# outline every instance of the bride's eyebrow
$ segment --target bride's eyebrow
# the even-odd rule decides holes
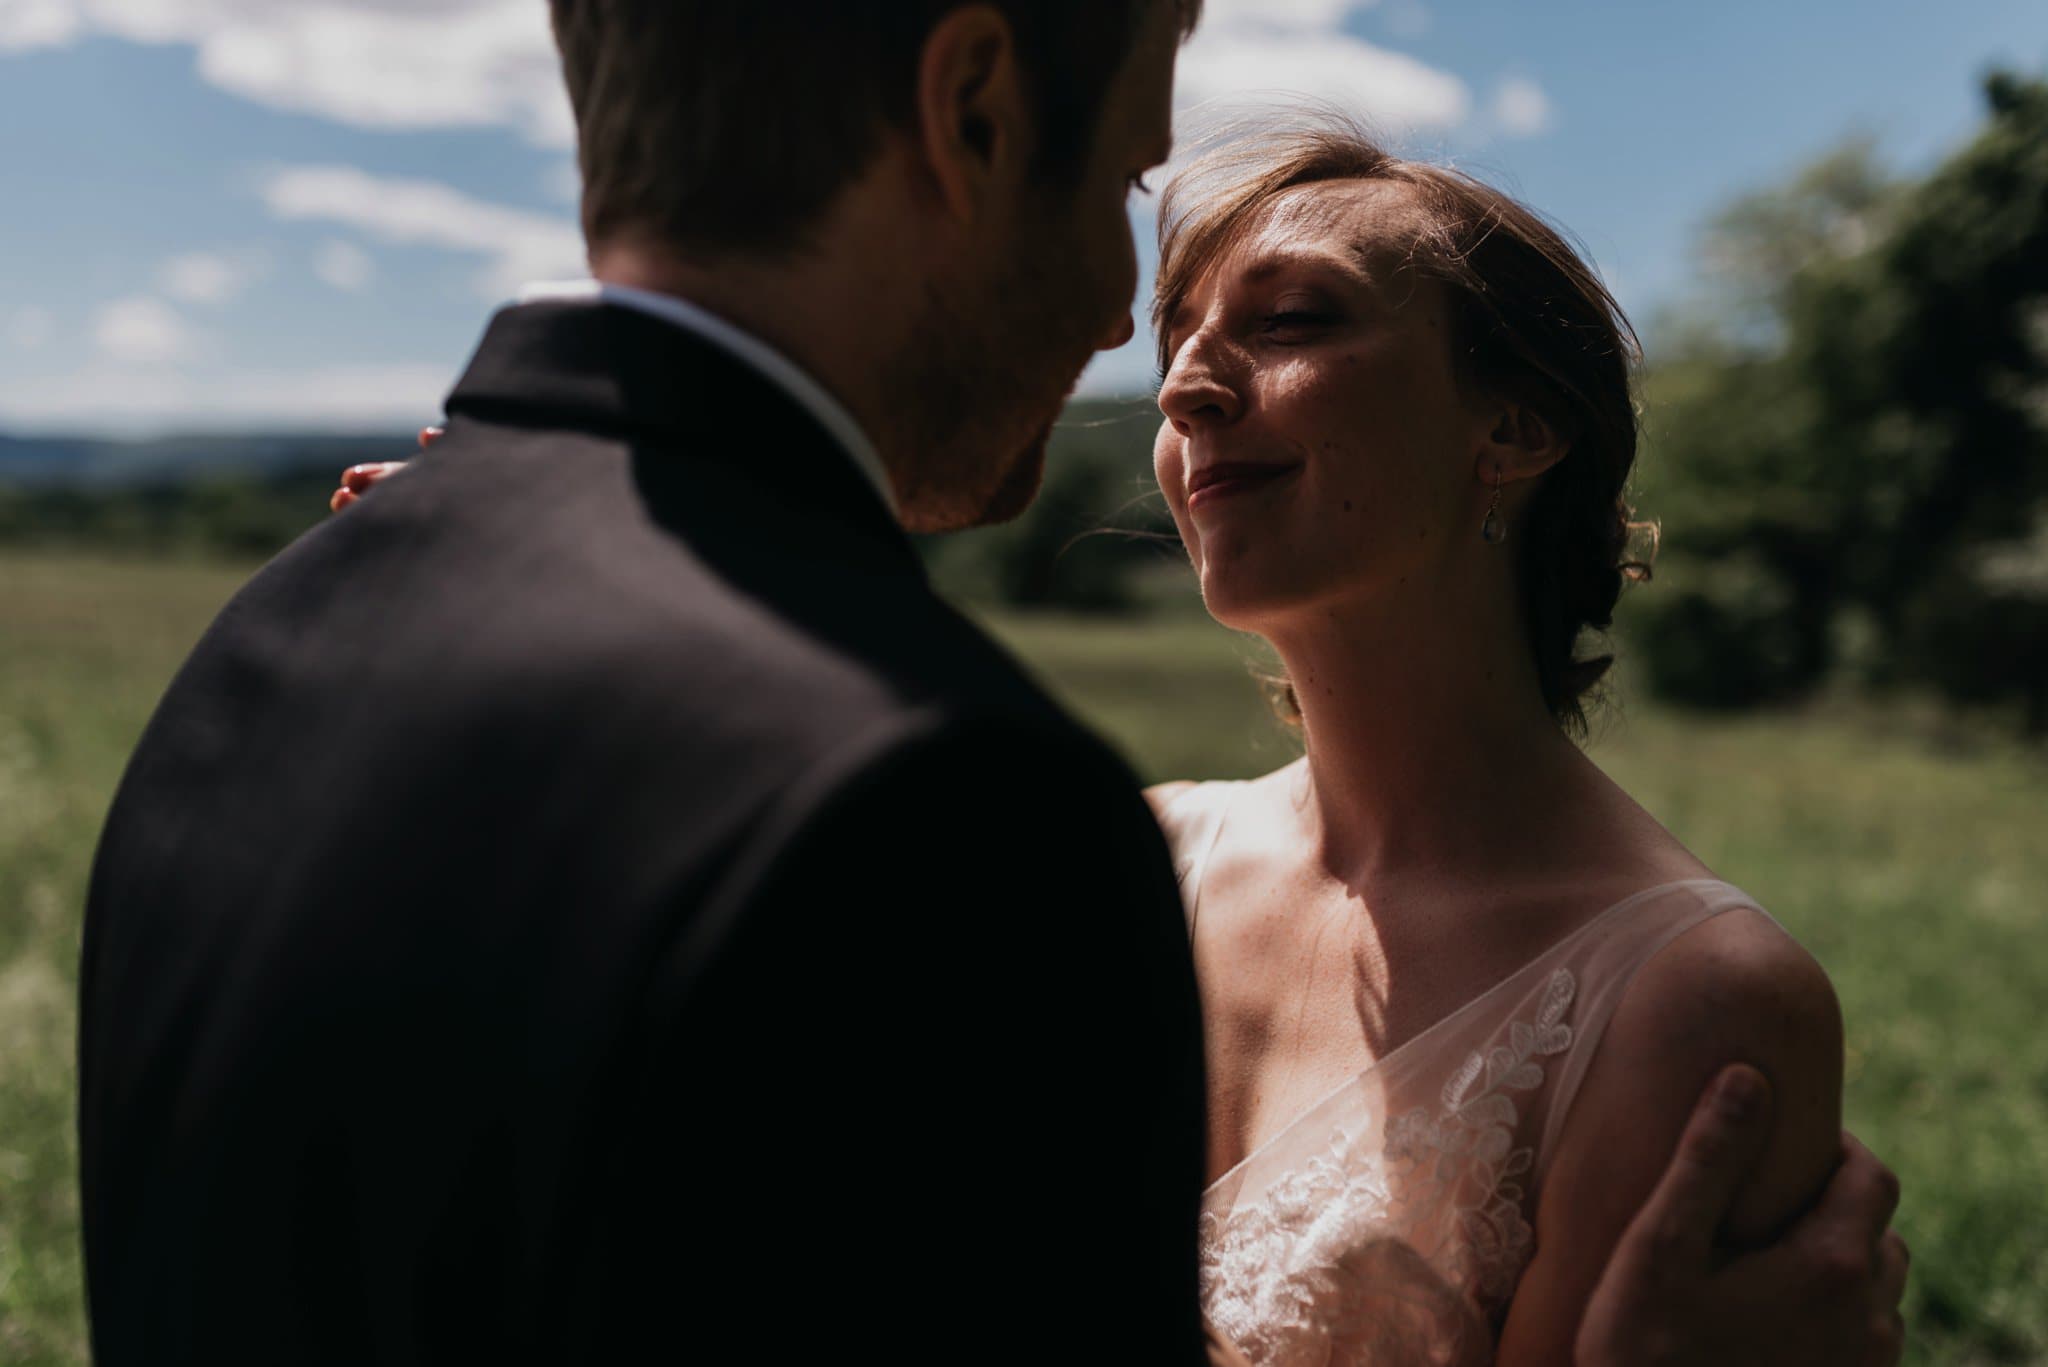
[[[1241,272],[1241,278],[1247,282],[1260,283],[1278,274],[1296,270],[1318,271],[1334,275],[1361,289],[1369,289],[1375,282],[1373,276],[1358,259],[1347,254],[1313,249],[1288,249],[1264,254],[1247,262]]]
[[[1290,271],[1328,272],[1361,291],[1373,289],[1378,281],[1358,257],[1339,252],[1306,248],[1285,248],[1263,252],[1237,268],[1236,278],[1239,282],[1257,284]],[[1192,310],[1184,298],[1163,321],[1161,343],[1176,335],[1188,324]]]

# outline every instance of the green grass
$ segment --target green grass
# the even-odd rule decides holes
[[[73,1123],[74,1000],[80,917],[88,869],[98,830],[128,752],[173,670],[244,571],[158,563],[0,555],[0,1362],[27,1367],[85,1362]]]
[[[1915,1248],[1912,1362],[1943,1365],[2048,1362],[2048,1032],[2032,1028],[2048,975],[2048,843],[2040,839],[2048,806],[2048,758],[1996,741],[1942,734],[1900,714],[1851,708],[1713,722],[1634,704],[1601,726],[1594,749],[1603,764],[1725,876],[1749,889],[1813,949],[1834,977],[1849,1020],[1849,1120],[1907,1181],[1900,1223]],[[0,1363],[76,1367],[85,1360],[72,1124],[73,999],[80,909],[96,831],[128,751],[172,670],[244,571],[233,567],[0,554],[0,1308]],[[1266,717],[1242,641],[1202,621],[1111,622],[1002,618],[990,623],[1082,713],[1124,746],[1145,778],[1248,776],[1288,761],[1292,745]]]

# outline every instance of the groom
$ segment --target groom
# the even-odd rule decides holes
[[[288,549],[229,605],[178,677],[140,745],[107,824],[91,893],[82,979],[80,1151],[95,1351],[101,1364],[694,1362],[1192,1363],[1202,1360],[1194,1250],[1204,1104],[1196,992],[1163,844],[1125,769],[928,589],[906,536],[1012,517],[1037,489],[1047,432],[1089,354],[1127,339],[1136,271],[1123,200],[1132,179],[1167,156],[1173,62],[1193,0],[554,0],[554,19],[579,125],[593,286],[542,292],[496,317],[451,400],[447,438],[371,500]],[[1753,1087],[1707,1104],[1665,1183],[1622,1247],[1587,1324],[1586,1362],[1892,1362],[1898,1260],[1881,1257],[1889,1178],[1859,1151],[1818,1209],[1777,1248],[1730,1263],[1710,1243],[1764,1109]]]

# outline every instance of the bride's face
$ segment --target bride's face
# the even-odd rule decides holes
[[[1155,470],[1199,577],[1211,613],[1230,626],[1261,632],[1277,624],[1276,617],[1359,597],[1430,593],[1474,549],[1487,491],[1478,470],[1490,421],[1485,409],[1462,392],[1453,368],[1453,329],[1445,288],[1408,265],[1423,222],[1408,188],[1393,183],[1346,181],[1296,187],[1262,206],[1240,242],[1199,279],[1167,325],[1168,368],[1158,401],[1165,418],[1155,449]]]

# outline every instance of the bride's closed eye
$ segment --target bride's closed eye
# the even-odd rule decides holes
[[[1261,322],[1261,332],[1269,338],[1285,339],[1304,336],[1328,327],[1340,321],[1339,315],[1328,311],[1296,309],[1281,311],[1265,315]]]

